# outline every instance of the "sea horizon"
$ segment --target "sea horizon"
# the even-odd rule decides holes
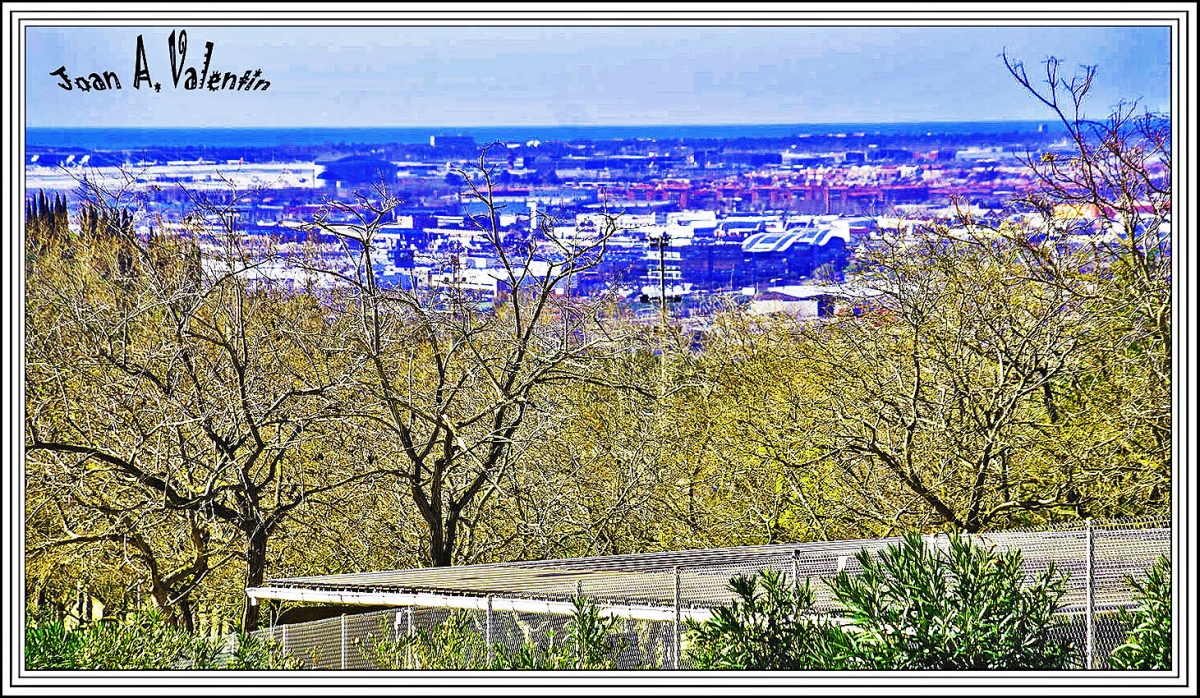
[[[765,124],[536,125],[379,127],[225,127],[213,126],[191,127],[27,127],[25,134],[27,148],[80,148],[122,150],[158,147],[249,147],[314,146],[330,144],[421,144],[436,136],[471,136],[480,144],[503,141],[648,140],[767,138],[794,138],[842,134],[849,136],[858,134],[887,136],[954,135],[1010,133],[1035,133],[1040,129],[1059,131],[1062,125],[1042,120],[930,121],[908,122],[844,122]]]

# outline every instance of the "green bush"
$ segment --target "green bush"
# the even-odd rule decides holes
[[[154,611],[138,614],[125,621],[103,620],[68,629],[63,620],[32,608],[26,615],[25,662],[27,669],[139,670],[196,669],[281,669],[300,668],[300,662],[284,655],[273,641],[245,635],[239,635],[236,649],[230,657],[223,656],[224,640],[198,637],[174,627],[160,614]]]
[[[44,616],[36,611],[27,612],[25,635],[25,665],[28,670],[74,668],[72,664],[74,657],[80,653],[84,638],[81,633],[72,633],[66,628],[62,619]]]
[[[27,669],[95,669],[108,670],[210,668],[214,665],[220,648],[217,644],[188,634],[173,627],[157,612],[149,612],[137,615],[124,622],[107,619],[68,629],[62,619],[48,617],[31,611],[27,616],[25,658]]]
[[[612,641],[611,634],[620,619],[601,617],[593,600],[578,596],[573,600],[574,610],[561,643],[555,632],[548,633],[541,643],[527,638],[516,650],[510,650],[500,643],[493,643],[491,657],[489,661],[485,639],[475,627],[469,614],[455,611],[435,627],[417,630],[413,635],[391,639],[384,624],[382,638],[371,638],[364,642],[355,639],[364,658],[378,668],[396,670],[407,668],[449,670],[482,669],[562,670],[571,669],[616,669],[615,658],[624,647],[623,643]]]
[[[522,670],[564,670],[576,668],[576,654],[568,645],[558,642],[557,634],[552,631],[547,634],[545,643],[525,641],[514,651],[509,651],[502,647],[497,647],[497,660],[492,668]]]
[[[826,581],[841,609],[832,613],[846,619],[845,628],[813,616],[811,588],[787,583],[783,575],[768,571],[755,578],[735,577],[729,584],[739,598],[731,606],[715,609],[712,619],[702,624],[690,623],[690,656],[699,669],[941,669],[1067,669],[1073,661],[1070,643],[1050,636],[1067,580],[1051,566],[1027,586],[1021,570],[1021,552],[996,553],[972,543],[968,537],[951,535],[948,549],[927,549],[919,535],[910,534],[875,557],[862,550],[856,557],[863,570],[855,576],[843,571]]]
[[[243,633],[238,633],[236,640],[236,649],[223,665],[213,665],[197,668],[221,668],[233,670],[292,670],[305,668],[304,662],[299,658],[285,653],[281,644],[272,639]]]
[[[575,668],[588,670],[616,668],[616,657],[624,648],[624,641],[613,641],[613,632],[621,620],[616,617],[601,617],[597,606],[592,600],[584,597],[573,598],[574,612],[567,626],[568,649],[578,656]]]
[[[686,620],[688,655],[698,669],[786,669],[797,670],[831,668],[838,664],[836,640],[841,634],[830,622],[821,620],[813,614],[813,595],[809,584],[797,585],[779,572],[766,570],[755,576],[738,575],[730,580],[729,587],[737,596],[730,606],[714,608],[710,619],[702,623]]]
[[[1069,642],[1051,636],[1067,579],[1051,565],[1027,587],[1021,568],[1022,556],[1019,550],[997,553],[971,542],[969,537],[951,534],[948,549],[930,550],[918,534],[909,534],[874,558],[862,550],[856,557],[863,569],[857,576],[841,571],[828,583],[853,627],[841,636],[852,642],[843,655],[852,659],[849,668],[876,669],[994,670],[1046,670],[1071,668],[1073,652]]]
[[[525,670],[569,670],[574,669],[593,670],[616,669],[616,657],[624,647],[624,641],[614,641],[612,634],[621,619],[614,617],[602,617],[594,601],[585,597],[576,597],[572,600],[574,610],[561,643],[557,634],[553,632],[547,633],[544,643],[528,638],[515,650],[510,651],[502,647],[497,648],[494,668]]]
[[[1148,571],[1143,583],[1131,577],[1128,581],[1133,589],[1134,600],[1140,605],[1133,614],[1123,609],[1120,613],[1121,621],[1128,626],[1132,626],[1125,643],[1114,649],[1109,658],[1112,668],[1128,670],[1170,670],[1172,665],[1171,626],[1171,564],[1169,559],[1161,556]]]
[[[353,640],[363,657],[372,665],[381,669],[398,670],[407,668],[433,670],[458,670],[486,668],[486,646],[484,638],[474,627],[470,615],[462,611],[453,611],[439,624],[431,628],[418,629],[413,635],[392,638],[385,620],[381,626],[382,637]]]

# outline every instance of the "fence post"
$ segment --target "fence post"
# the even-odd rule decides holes
[[[407,609],[407,636],[405,662],[405,669],[412,669],[412,648],[414,632],[414,607],[410,605]]]
[[[288,627],[286,624],[282,626],[282,636],[281,641],[282,649],[282,653],[285,657],[288,653]]]
[[[486,661],[490,668],[494,655],[492,644],[493,604],[493,597],[488,594],[487,599],[485,626]]]
[[[347,641],[346,620],[346,615],[342,614],[340,617],[341,641],[341,669],[346,670]]]
[[[793,549],[792,554],[792,569],[791,569],[793,580],[794,590],[798,593],[800,588],[799,579],[799,549]]]
[[[583,654],[580,629],[577,626],[576,631],[575,647],[576,651],[576,669],[583,669]],[[575,593],[576,599],[582,598],[582,581],[577,579],[576,584]]]
[[[681,608],[680,587],[680,578],[679,567],[673,567],[674,587],[674,607],[673,630],[673,647],[672,668],[678,670],[680,666],[681,636],[680,631]]]
[[[1094,576],[1094,532],[1092,519],[1088,518],[1085,522],[1085,546],[1086,558],[1085,563],[1086,577],[1085,581],[1086,593],[1085,618],[1085,629],[1086,645],[1085,668],[1089,670],[1093,669],[1094,659],[1094,607],[1095,599]]]

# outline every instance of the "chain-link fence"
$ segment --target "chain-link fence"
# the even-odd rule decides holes
[[[276,627],[263,632],[282,644],[285,651],[317,669],[458,669],[509,666],[532,668],[587,668],[581,647],[573,646],[569,625],[575,597],[591,600],[602,616],[619,618],[608,637],[610,669],[690,669],[684,644],[684,620],[710,618],[710,609],[728,604],[735,598],[727,583],[733,577],[774,569],[794,579],[810,579],[818,612],[836,612],[838,606],[823,582],[843,569],[852,575],[861,570],[857,553],[877,554],[899,538],[795,544],[526,562],[278,580],[248,591],[254,598],[397,606],[393,609]],[[1051,566],[1069,575],[1060,613],[1064,623],[1053,632],[1072,641],[1080,668],[1108,669],[1107,658],[1129,631],[1118,621],[1118,610],[1134,606],[1128,579],[1141,577],[1159,556],[1170,557],[1171,529],[1165,520],[1127,520],[1101,524],[1088,522],[1039,530],[1013,530],[974,536],[976,542],[1000,552],[1019,548],[1023,558],[1023,571],[1030,580]],[[948,547],[948,536],[925,536],[927,547]]]
[[[267,628],[256,632],[258,636],[274,640],[285,653],[300,660],[309,669],[455,670],[497,667],[547,669],[590,668],[569,633],[570,617],[565,615],[494,611],[489,619],[487,612],[431,608],[405,607]],[[611,669],[626,670],[672,668],[675,638],[671,622],[619,618],[605,639]],[[681,657],[681,668],[690,668],[686,657]],[[524,651],[526,663],[520,663]]]

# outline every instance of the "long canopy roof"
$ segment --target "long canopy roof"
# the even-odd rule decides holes
[[[252,598],[356,605],[429,606],[570,613],[572,597],[586,595],[612,615],[670,619],[678,606],[683,616],[706,617],[710,608],[728,604],[734,597],[727,584],[732,576],[772,569],[810,580],[819,608],[830,608],[831,595],[822,581],[843,569],[852,574],[861,569],[855,554],[864,550],[874,554],[899,539],[888,538],[679,551],[370,572],[268,580],[263,586],[246,590]],[[1159,555],[1171,556],[1171,529],[1166,521],[1145,521],[1095,526],[1091,570],[1100,606],[1129,604],[1131,597],[1126,577],[1141,575]],[[1051,565],[1070,574],[1064,608],[1081,607],[1085,600],[1088,551],[1086,530],[1081,526],[1054,530],[997,532],[974,537],[978,543],[1000,550],[1021,549],[1026,573],[1032,577]],[[927,546],[947,546],[947,535],[924,536]]]

